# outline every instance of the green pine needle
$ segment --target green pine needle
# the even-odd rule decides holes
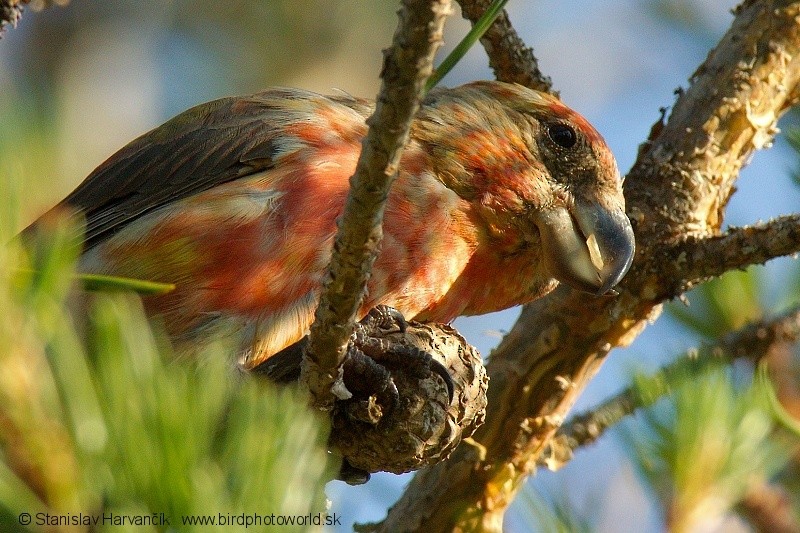
[[[494,22],[508,2],[508,0],[494,0],[487,10],[467,34],[435,70],[427,81],[425,91],[426,93],[438,84],[466,54],[471,47],[479,40]]]
[[[307,520],[280,530],[308,532],[310,516],[317,520],[326,513],[323,487],[335,467],[326,450],[328,422],[309,410],[303,393],[233,373],[231,360],[236,350],[221,340],[197,345],[193,361],[176,361],[168,341],[151,328],[139,299],[129,292],[160,294],[173,288],[166,284],[74,272],[80,250],[75,244],[79,229],[68,221],[46,227],[27,242],[11,237],[0,248],[0,420],[0,531],[22,531],[21,517],[32,515],[34,531],[40,516],[96,517],[101,522],[91,528],[98,531],[134,530],[102,523],[103,516],[130,517],[154,516],[171,521],[169,527],[135,527],[136,531],[208,531],[210,523],[191,523],[192,519],[226,521],[228,528],[242,526],[237,520],[253,519],[248,531],[273,531],[269,518],[284,515]],[[17,220],[18,201],[0,197],[0,221]],[[77,280],[102,293],[79,299],[70,298]],[[15,188],[2,186],[4,177],[0,172],[0,189],[16,195]]]
[[[71,277],[78,280],[81,284],[84,290],[94,292],[130,292],[142,295],[162,295],[174,291],[177,285],[170,283],[164,283],[117,276],[83,273],[75,273]],[[17,274],[22,274],[25,278],[48,279],[47,271],[36,271],[29,269],[18,269]]]
[[[670,526],[674,530],[688,530],[696,526],[698,520],[721,515],[731,510],[744,495],[754,480],[766,480],[782,469],[790,456],[791,444],[784,439],[776,438],[774,416],[766,406],[765,388],[757,376],[752,383],[742,383],[731,366],[710,364],[696,371],[672,376],[667,386],[670,393],[659,402],[640,412],[636,422],[620,427],[634,464],[642,478],[659,498]],[[639,380],[641,397],[655,397],[665,384],[657,383],[657,390],[646,390],[652,386],[651,380]]]
[[[84,289],[88,291],[113,292],[125,291],[130,292],[134,292],[143,295],[160,295],[168,293],[175,289],[175,284],[157,282],[123,277],[94,274],[80,273],[75,275],[82,283]]]
[[[782,428],[788,431],[796,437],[800,437],[800,423],[790,414],[785,409],[778,399],[774,387],[773,383],[769,376],[767,360],[764,360],[760,362],[756,371],[756,382],[760,387],[765,398],[767,406],[772,413],[775,420]]]

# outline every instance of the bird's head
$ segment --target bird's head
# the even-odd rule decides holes
[[[418,134],[432,153],[440,180],[475,207],[492,238],[509,253],[524,249],[540,249],[540,259],[549,276],[578,289],[603,295],[616,285],[629,269],[634,254],[634,234],[626,214],[621,179],[614,157],[600,134],[581,116],[552,96],[516,85],[494,82],[476,82],[456,88],[432,91],[423,107]]]

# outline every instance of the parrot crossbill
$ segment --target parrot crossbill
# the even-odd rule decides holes
[[[247,96],[224,98],[191,108],[122,148],[90,174],[58,207],[81,211],[86,222],[81,270],[176,284],[173,293],[143,298],[148,314],[160,317],[177,347],[190,346],[218,331],[234,332],[239,364],[250,370],[307,335],[332,251],[337,219],[342,211],[374,103],[344,94],[325,96],[297,89],[275,88]],[[605,294],[621,280],[632,262],[634,242],[615,159],[601,136],[586,120],[554,97],[516,85],[481,80],[456,88],[436,88],[428,94],[416,116],[386,205],[381,250],[373,268],[361,314],[384,304],[417,321],[448,322],[461,315],[482,314],[529,302],[551,291],[559,281],[593,294]]]

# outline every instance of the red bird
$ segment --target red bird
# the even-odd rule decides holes
[[[374,104],[348,95],[326,96],[295,89],[270,89],[250,96],[226,98],[194,107],[128,144],[100,166],[56,208],[79,209],[87,219],[81,270],[177,284],[172,294],[144,298],[148,314],[161,317],[178,347],[190,347],[215,332],[233,332],[240,347],[239,363],[249,369],[301,339],[309,330],[342,209]],[[632,260],[634,244],[615,160],[601,136],[586,120],[553,97],[516,85],[486,81],[429,92],[416,118],[385,210],[383,248],[374,266],[361,314],[382,303],[395,308],[409,319],[446,323],[458,316],[487,313],[531,301],[551,291],[559,281],[596,294],[604,294],[622,279]]]

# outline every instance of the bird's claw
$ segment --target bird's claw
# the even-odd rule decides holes
[[[353,395],[352,399],[347,401],[348,405],[347,410],[352,417],[375,424],[382,418],[383,409],[392,410],[399,404],[399,393],[388,369],[362,350],[359,344],[354,339],[348,347],[343,367],[343,378],[345,386]]]
[[[428,353],[414,346],[399,343],[385,337],[386,333],[405,332],[408,324],[402,314],[389,306],[381,305],[371,310],[362,321],[357,324],[348,348],[344,369],[344,381],[347,388],[357,397],[375,395],[388,412],[399,404],[399,394],[387,366],[402,366],[411,376],[421,379],[426,377],[432,372],[441,377],[448,391],[448,403],[452,402],[455,387],[452,377],[445,367]],[[358,419],[368,413],[367,420],[373,420],[375,405],[364,405],[356,410]]]
[[[338,479],[345,482],[350,485],[360,485],[368,482],[371,476],[369,472],[353,467],[346,458],[343,458],[341,466],[337,478]]]
[[[364,318],[357,324],[356,328],[366,329],[370,331],[380,330],[386,333],[398,332],[403,334],[407,329],[408,323],[403,315],[399,311],[392,307],[385,305],[378,305],[370,310]]]
[[[432,372],[441,377],[448,390],[448,403],[452,402],[454,395],[454,382],[448,370],[428,353],[416,347],[400,343],[387,338],[388,334],[406,332],[408,323],[401,313],[392,307],[380,305],[372,309],[356,326],[346,353],[343,371],[344,385],[355,397],[348,401],[348,413],[357,419],[377,424],[383,413],[396,408],[401,398],[388,367],[403,367],[407,373],[416,378],[425,378]],[[252,370],[256,373],[263,374],[276,382],[289,382],[299,380],[302,355],[308,340],[305,338],[271,357]]]
[[[421,379],[427,377],[428,373],[433,372],[442,378],[448,390],[448,401],[452,402],[455,387],[452,377],[446,368],[429,353],[414,346],[397,343],[385,338],[368,337],[358,327],[355,334],[356,342],[363,353],[375,360],[385,364],[403,366],[413,377]]]

